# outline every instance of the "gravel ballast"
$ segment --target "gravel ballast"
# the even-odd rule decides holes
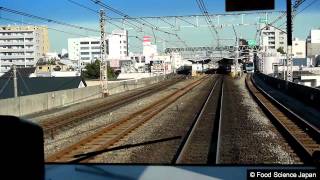
[[[297,164],[296,157],[292,157],[291,150],[284,139],[276,129],[269,119],[265,115],[250,95],[245,85],[245,75],[240,78],[235,80],[230,77],[225,77],[223,112],[228,112],[223,114],[221,125],[221,138],[220,159],[220,163],[225,164]]]

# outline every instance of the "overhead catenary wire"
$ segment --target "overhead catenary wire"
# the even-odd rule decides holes
[[[72,32],[66,31],[60,29],[49,27],[47,27],[48,29],[59,32],[71,35],[83,37],[88,37],[88,35],[81,34]],[[38,26],[36,24],[32,23],[22,22],[22,20],[11,19],[11,18],[0,17],[0,19],[10,22],[19,23],[26,25],[34,26]],[[142,41],[138,36],[127,36],[129,37],[133,37],[138,39]],[[122,34],[118,34],[114,33],[113,35],[120,35]],[[107,32],[111,34],[113,33],[109,32]]]
[[[217,43],[218,48],[220,45],[218,31],[217,33],[216,27],[215,29],[212,23],[212,20],[209,14],[205,4],[203,1],[204,0],[196,0],[198,6],[201,12],[205,17],[206,23],[208,24],[210,32],[214,38],[216,35]]]
[[[274,26],[274,24],[283,18],[286,17],[286,11],[284,12],[273,21],[262,28],[258,30],[257,30],[256,34],[255,39],[257,38],[257,34],[261,34],[261,31],[264,29],[268,26],[272,26],[286,33],[286,31],[281,30],[281,27],[286,24],[286,21],[282,23],[282,24],[277,27]],[[306,0],[296,0],[292,7],[293,9],[293,16],[292,18],[296,16],[300,13],[302,12],[316,2],[317,0],[312,1],[312,2],[303,9],[298,12],[299,13],[295,13],[297,10]]]
[[[36,19],[51,23],[53,23],[69,27],[79,29],[88,31],[93,32],[101,32],[98,30],[86,27],[76,25],[60,21],[47,18],[39,16],[34,15],[20,11],[15,10],[0,6],[0,11],[3,11],[27,17],[34,19]]]
[[[167,32],[169,31],[162,30],[156,26],[142,18],[138,19],[133,18],[123,12],[120,11],[106,4],[99,0],[89,0],[92,2],[98,5],[115,13],[125,18],[126,19],[130,20],[142,25],[150,28],[163,33],[175,36],[175,37],[179,37],[179,35],[175,33]],[[184,41],[182,42],[184,46],[188,47],[186,43]]]
[[[306,9],[310,7],[319,0],[314,0],[311,2],[306,6],[302,9],[296,13],[295,12],[294,17],[306,10]],[[281,27],[287,23],[285,22],[283,23],[278,27]]]
[[[47,28],[55,31],[60,32],[71,35],[79,36],[83,37],[87,37],[87,35],[77,33],[71,32],[66,31],[50,27],[47,27]],[[36,24],[24,22],[20,21],[22,20],[17,20],[9,18],[0,17],[0,19],[4,20],[9,22],[20,23],[25,25],[36,26]]]
[[[131,27],[137,31],[144,32],[145,34],[149,34],[144,31],[143,31],[142,27],[140,27],[137,25],[129,21],[128,21],[127,17],[124,19],[122,19],[124,21],[120,22],[121,23],[126,24]],[[99,12],[98,11],[88,7],[88,6],[85,5],[74,1],[72,0],[67,0],[67,1],[85,9],[94,13],[99,14]],[[109,20],[108,23],[113,25],[121,29],[123,29],[123,27],[119,27],[121,26],[114,24],[116,23],[111,23]],[[158,37],[160,39],[161,39],[166,42],[170,43],[169,41],[160,37]],[[155,36],[154,29],[155,28],[151,28],[153,35]],[[136,36],[135,36],[138,40],[143,41],[140,37]],[[106,16],[107,20],[112,18],[108,16]],[[143,19],[141,20],[146,22],[144,23],[147,23],[151,24]],[[121,19],[117,19],[116,21],[120,21]],[[155,37],[155,43],[157,38],[157,37]],[[144,25],[146,24],[142,24]],[[138,28],[138,31],[137,30]]]

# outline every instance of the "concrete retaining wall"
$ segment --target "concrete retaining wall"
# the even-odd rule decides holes
[[[102,97],[101,92],[100,86],[92,86],[84,88],[73,89],[44,93],[33,95],[26,96],[22,96],[15,98],[4,99],[0,100],[0,115],[7,115],[22,116],[38,112],[70,105],[81,102]],[[115,82],[108,84],[109,93],[110,95],[119,93],[152,84],[162,81],[169,77],[161,76],[156,77],[146,78],[136,80],[132,80]]]
[[[21,116],[30,114],[51,109],[65,106],[81,102],[92,99],[101,98],[100,87],[98,86],[94,86],[92,87],[88,87],[76,89],[72,89],[38,94],[34,95],[22,96],[15,98],[11,98],[0,100],[0,115],[8,115]]]
[[[258,78],[263,80],[265,83],[274,88],[294,98],[311,106],[319,110],[320,110],[320,90],[318,89],[309,87],[286,81],[279,79],[260,73],[255,73],[253,78]]]

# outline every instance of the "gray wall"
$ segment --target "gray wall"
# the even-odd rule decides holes
[[[316,55],[320,55],[320,43],[307,43],[307,47],[306,52],[307,50],[306,54],[307,52],[307,57],[315,56]]]
[[[84,88],[73,89],[44,93],[33,95],[26,96],[22,96],[15,98],[4,99],[0,100],[0,115],[7,115],[22,116],[38,112],[70,105],[81,102],[102,97],[101,92],[100,86],[92,86]],[[156,83],[165,79],[164,75],[158,77],[154,77],[135,80],[122,81],[109,83],[108,86],[110,95],[118,93]]]

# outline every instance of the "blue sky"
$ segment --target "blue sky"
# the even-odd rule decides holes
[[[0,6],[39,16],[83,26],[96,29],[98,26],[98,16],[92,12],[75,5],[67,0],[0,0]],[[176,15],[181,15],[200,14],[195,0],[104,0],[103,2],[114,8],[119,10],[133,17],[138,16],[153,16]],[[308,34],[310,29],[320,27],[320,21],[316,21],[320,18],[320,12],[316,10],[320,8],[320,0],[315,3],[296,17],[294,23],[294,36],[304,40]],[[210,45],[214,39],[211,37],[207,28],[183,28],[177,31],[172,31],[178,34],[191,46],[206,45]],[[70,32],[91,36],[96,34],[49,23],[11,14],[6,12],[0,11],[0,17],[9,18],[27,23],[38,24]],[[58,32],[53,30],[49,30],[51,50],[60,52],[62,48],[67,48],[67,38],[77,36]],[[204,0],[207,6],[209,13],[224,13],[224,0]],[[255,36],[256,26],[247,26],[245,27],[236,27],[237,32],[244,38],[252,39]],[[223,39],[234,36],[231,28],[227,28],[218,30]],[[141,42],[135,38],[129,40],[132,51],[136,51],[140,50]],[[101,8],[88,0],[74,0],[91,8],[97,10]],[[285,10],[285,0],[276,0],[276,10]],[[258,19],[254,15],[245,17],[247,21],[253,22]],[[133,30],[129,30],[129,35],[135,35],[144,36],[143,32],[138,34]],[[156,31],[156,35],[168,39],[173,39],[173,37],[169,37]],[[233,17],[223,19],[224,22],[237,22]],[[1,19],[0,19],[0,25],[15,24]],[[107,23],[107,32],[117,28]],[[120,16],[107,11],[107,15],[113,17],[118,17]],[[301,9],[314,0],[306,0]],[[274,19],[279,13],[269,18]],[[159,22],[155,22],[149,21],[160,26]],[[159,43],[159,48],[161,48],[163,43]],[[153,32],[147,30],[149,35]],[[280,24],[285,21],[281,20]],[[170,46],[168,43],[166,46]]]

